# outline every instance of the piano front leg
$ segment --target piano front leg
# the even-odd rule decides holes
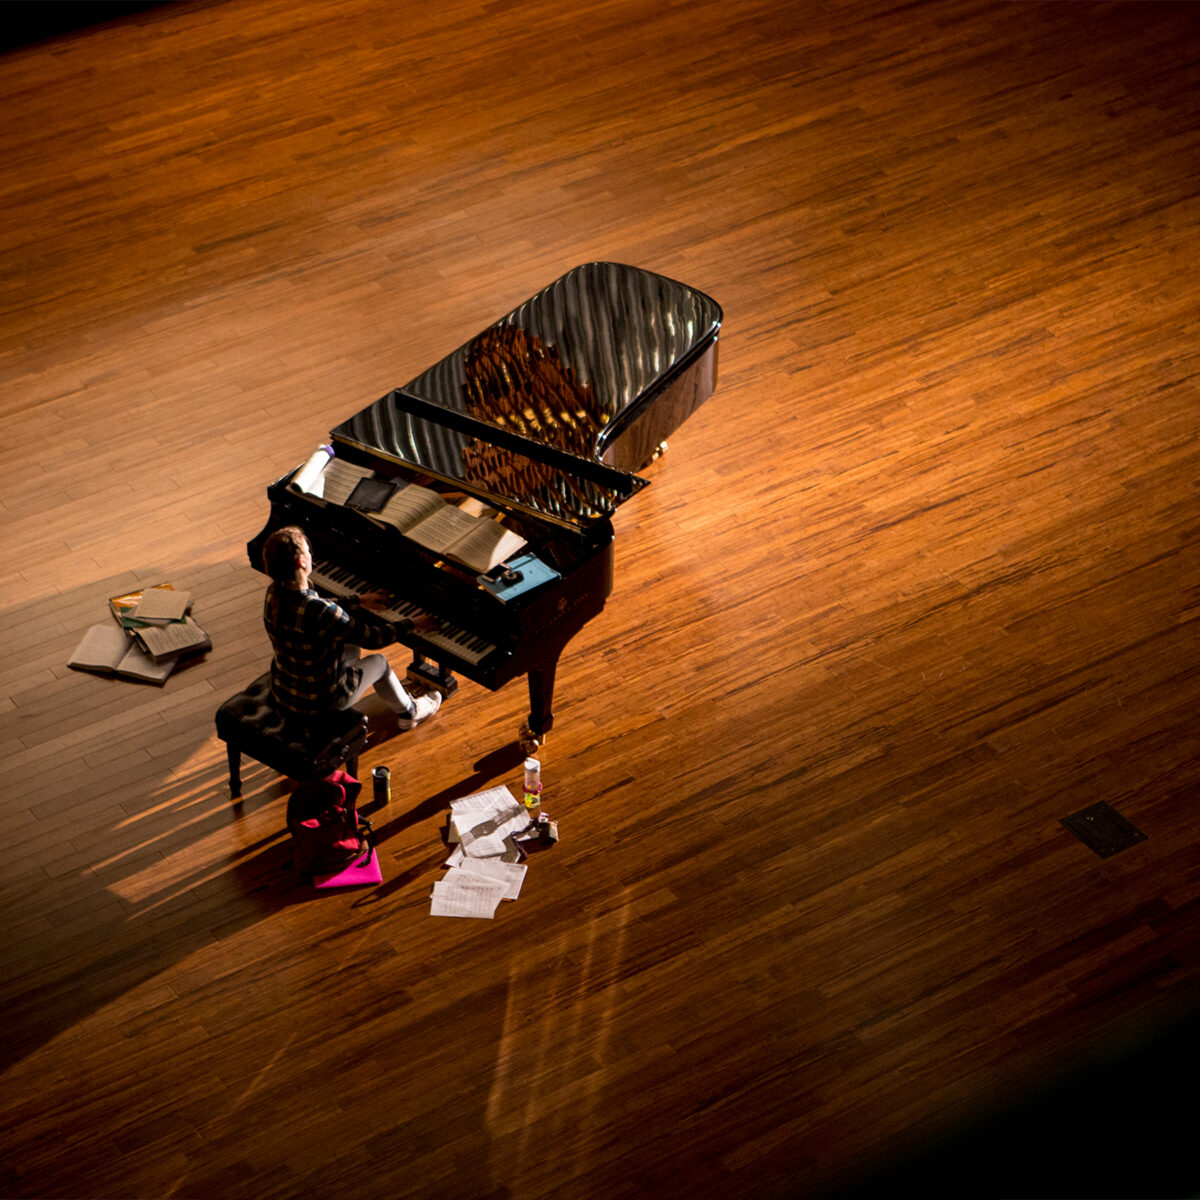
[[[545,740],[545,736],[553,724],[554,715],[552,711],[553,691],[558,657],[556,654],[549,662],[539,667],[531,668],[528,673],[528,681],[530,700],[530,711],[527,721],[520,727],[519,740],[522,751],[528,755],[534,753]]]

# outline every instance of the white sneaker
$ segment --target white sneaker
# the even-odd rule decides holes
[[[400,730],[410,730],[422,721],[436,713],[440,707],[443,698],[441,692],[433,691],[415,698],[413,714],[409,716],[399,716],[397,723]]]

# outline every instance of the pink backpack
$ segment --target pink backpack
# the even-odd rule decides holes
[[[293,845],[295,866],[307,875],[327,874],[340,871],[361,859],[370,859],[374,834],[369,822],[357,814],[355,803],[361,790],[361,782],[340,769],[324,779],[300,784],[288,799],[287,822]]]

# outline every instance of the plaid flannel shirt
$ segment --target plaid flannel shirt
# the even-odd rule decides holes
[[[273,648],[272,689],[276,703],[291,714],[310,716],[342,707],[359,687],[362,669],[355,664],[343,665],[343,650],[347,643],[366,649],[378,649],[396,640],[395,629],[385,622],[367,622],[311,589],[301,590],[270,584],[264,602],[264,623]]]

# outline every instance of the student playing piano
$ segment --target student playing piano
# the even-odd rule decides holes
[[[274,651],[271,673],[274,701],[284,712],[302,719],[353,706],[372,687],[398,719],[400,729],[410,729],[437,711],[443,697],[437,692],[412,697],[380,652],[361,656],[360,648],[377,649],[397,640],[396,626],[384,620],[364,621],[351,603],[347,608],[321,596],[308,585],[313,566],[309,542],[300,527],[290,526],[274,531],[263,546],[263,563],[270,580],[264,603],[264,623]],[[368,591],[359,598],[363,609],[382,607],[384,595]],[[431,617],[415,622],[406,619],[407,627],[421,631],[436,624]]]

